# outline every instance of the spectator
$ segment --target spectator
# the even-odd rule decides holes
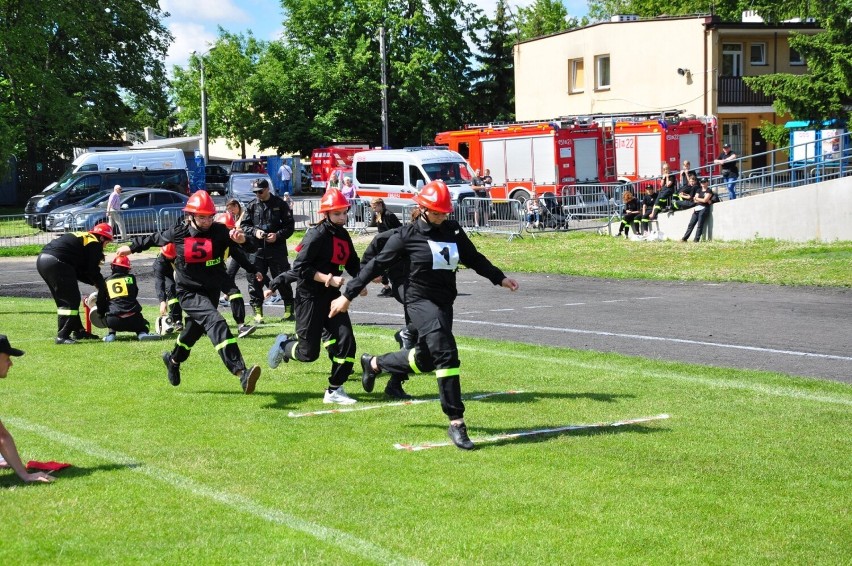
[[[340,188],[340,190],[351,206],[353,205],[353,201],[357,196],[355,188],[353,184],[352,178],[349,176],[345,176],[343,180],[343,184]]]
[[[42,472],[28,473],[21,459],[12,436],[0,421],[0,454],[2,462],[1,467],[11,467],[24,482],[51,482],[55,479],[48,474]],[[0,334],[0,379],[5,378],[13,364],[10,356],[23,356],[25,352],[11,347],[9,340],[5,335]]]
[[[733,151],[729,143],[725,143],[718,159],[713,163],[721,165],[722,176],[727,186],[728,193],[731,200],[736,199],[736,184],[739,174],[739,170],[736,163],[738,156]]]
[[[119,234],[118,240],[123,240],[126,235],[126,229],[121,212],[121,199],[122,189],[121,185],[116,184],[114,187],[113,192],[108,199],[107,204],[107,213],[109,224],[117,226]]]
[[[642,233],[646,234],[650,233],[650,227],[651,215],[654,209],[654,205],[657,199],[657,193],[655,190],[655,185],[652,183],[646,183],[644,190],[645,194],[642,200],[642,208],[641,221]]]
[[[672,202],[674,210],[682,210],[694,207],[695,203],[693,199],[699,188],[697,177],[694,173],[688,177],[688,184],[679,191],[674,197]]]
[[[252,189],[257,198],[246,207],[240,226],[256,251],[252,256],[255,270],[247,275],[250,302],[255,314],[254,320],[258,325],[263,322],[263,306],[264,297],[263,286],[280,274],[289,270],[288,252],[286,240],[293,234],[295,225],[291,209],[288,204],[279,197],[271,194],[267,179],[258,179],[253,185]],[[282,283],[279,288],[285,308],[283,320],[288,321],[293,319],[293,292],[289,283]],[[258,281],[255,276],[256,272],[262,273],[264,277],[262,281]]]
[[[700,241],[706,221],[711,213],[714,194],[709,186],[709,179],[702,178],[698,189],[693,199],[695,205],[693,208],[693,213],[682,241],[686,243],[695,227],[696,230],[694,239],[695,243]]]
[[[282,160],[282,163],[277,172],[280,180],[281,181],[282,195],[288,195],[291,191],[292,168],[288,164]]]
[[[490,226],[487,221],[489,216],[490,202],[489,192],[490,186],[487,188],[480,174],[480,170],[476,168],[475,174],[471,182],[471,187],[474,192],[475,203],[474,206],[474,227]]]
[[[639,219],[641,215],[640,206],[640,202],[635,197],[632,191],[627,190],[623,193],[622,198],[624,207],[622,215],[622,219],[617,236],[620,236],[623,230],[625,238],[629,238],[631,227],[635,235],[639,235]]]
[[[660,212],[669,212],[672,208],[672,202],[677,188],[677,184],[675,180],[674,175],[670,174],[668,165],[663,163],[662,174],[660,181],[661,187],[657,194],[657,198],[650,216],[648,220],[655,220]]]
[[[679,175],[679,186],[686,186],[688,183],[688,178],[690,174],[697,175],[697,172],[692,169],[690,160],[683,160],[681,169]]]
[[[340,189],[340,183],[337,171],[333,171],[328,179],[326,187],[326,191],[331,188],[335,188]]]
[[[541,225],[541,210],[539,200],[537,196],[533,196],[526,201],[525,205],[527,228],[539,228]]]

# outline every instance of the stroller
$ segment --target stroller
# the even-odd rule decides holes
[[[564,213],[562,204],[558,198],[552,193],[546,191],[539,199],[540,204],[541,226],[547,229],[560,230],[568,230],[570,215]]]

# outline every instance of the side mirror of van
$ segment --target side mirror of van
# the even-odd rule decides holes
[[[423,189],[424,184],[425,184],[423,179],[418,179],[416,182],[415,188],[418,192]]]

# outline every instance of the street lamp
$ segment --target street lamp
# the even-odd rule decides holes
[[[198,55],[200,68],[200,85],[201,107],[201,117],[202,129],[201,133],[202,139],[202,156],[206,165],[208,161],[208,143],[207,120],[207,109],[205,83],[204,57],[212,48]],[[197,53],[194,49],[191,53],[193,55],[197,55]]]

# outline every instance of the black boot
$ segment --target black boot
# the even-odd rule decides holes
[[[392,375],[384,391],[385,395],[391,398],[399,400],[408,400],[414,398],[403,390],[402,385],[405,380]]]

